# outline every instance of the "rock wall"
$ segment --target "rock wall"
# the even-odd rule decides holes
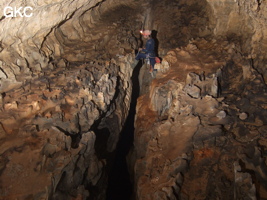
[[[26,79],[30,79],[37,73],[52,67],[50,63],[69,62],[108,61],[118,55],[125,55],[132,52],[137,45],[137,39],[134,34],[139,35],[139,23],[138,13],[135,13],[138,4],[134,1],[123,2],[118,0],[106,1],[63,0],[55,2],[49,1],[33,1],[29,0],[26,2],[21,1],[3,2],[0,3],[1,12],[7,6],[15,7],[26,6],[30,6],[33,8],[32,17],[7,17],[3,16],[0,22],[2,28],[0,31],[1,35],[0,68],[1,88],[5,85],[12,87]]]
[[[158,69],[157,77],[150,83],[152,78],[143,67],[140,72],[141,95],[137,106],[135,146],[130,160],[137,199],[154,199],[167,198],[174,199],[209,198],[214,199],[223,195],[226,199],[239,198],[266,198],[266,186],[263,181],[266,177],[266,136],[266,57],[263,53],[266,49],[266,1],[234,0],[199,0],[164,1],[116,0],[44,0],[33,0],[0,2],[0,11],[6,6],[32,6],[34,15],[30,18],[22,17],[0,17],[0,110],[1,156],[0,163],[1,185],[1,199],[39,199],[104,198],[107,180],[106,171],[110,164],[109,159],[116,146],[120,132],[127,116],[130,104],[133,51],[141,44],[139,30],[145,28],[153,29],[159,55],[164,58]],[[104,130],[100,135],[98,129]]]
[[[6,6],[31,6],[33,10],[33,17],[18,17],[8,18],[4,16],[0,20],[1,28],[0,76],[3,82],[18,82],[33,71],[48,67],[48,63],[52,61],[57,62],[63,58],[68,61],[85,61],[111,58],[118,54],[124,54],[131,53],[133,49],[137,47],[139,36],[138,32],[142,28],[154,29],[159,42],[158,48],[162,56],[170,49],[186,45],[191,38],[202,37],[227,37],[227,39],[239,44],[239,51],[249,58],[254,59],[254,64],[264,75],[266,80],[266,71],[264,65],[266,57],[260,53],[266,49],[266,1],[231,0],[223,1],[216,1],[202,0],[197,2],[193,1],[184,1],[175,2],[167,0],[163,1],[152,1],[144,2],[131,0],[125,1],[114,0],[104,1],[65,0],[53,2],[49,1],[36,1],[29,0],[23,1],[0,2],[1,11]],[[169,12],[164,12],[165,8]]]
[[[218,39],[222,37],[229,41],[238,44],[238,49],[235,49],[246,57],[254,61],[253,65],[263,74],[265,81],[267,80],[266,65],[266,56],[261,52],[264,52],[266,48],[266,41],[267,37],[266,28],[266,21],[267,17],[266,13],[266,1],[262,0],[257,0],[253,1],[247,0],[210,0],[190,1],[192,0],[171,1],[165,0],[167,1],[154,1],[150,12],[146,9],[143,15],[150,16],[151,22],[148,27],[157,31],[156,35],[159,43],[158,48],[160,56],[164,56],[168,51],[177,47],[185,46],[193,38],[203,37],[204,38],[216,38]],[[169,12],[163,12],[164,8]]]
[[[152,81],[148,92],[138,98],[137,113],[135,124],[135,134],[134,147],[129,159],[135,185],[135,199],[218,199],[247,199],[266,198],[266,187],[265,182],[267,171],[265,160],[267,111],[265,104],[267,96],[266,90],[267,88],[261,75],[252,67],[252,63],[239,53],[237,53],[235,44],[222,40],[210,40],[198,39],[190,41],[190,44],[182,48],[177,48],[167,53],[158,67],[157,77]]]
[[[128,115],[131,98],[132,83],[131,83],[133,55],[132,53],[138,42],[135,34],[139,34],[139,26],[138,15],[135,11],[141,4],[135,1],[86,1],[82,0],[36,1],[26,1],[0,2],[0,10],[3,11],[5,6],[18,7],[32,6],[32,17],[1,17],[0,21],[1,27],[0,73],[1,135],[1,198],[8,199],[40,199],[44,198],[49,199],[94,198],[104,199],[107,185],[107,172],[111,165],[112,155],[117,144],[120,132]]]
[[[266,56],[262,53],[266,47],[267,34],[266,29],[266,19],[267,21],[266,8],[267,2],[261,0],[253,1],[239,0],[215,1],[211,1],[207,0],[213,11],[214,19],[216,26],[214,30],[214,34],[218,36],[227,36],[227,40],[233,41],[239,45],[238,51],[248,58],[254,60],[253,66],[259,70],[263,75],[266,83],[267,77],[266,69],[265,65],[266,61]]]
[[[159,50],[160,54],[164,55],[171,49],[182,46],[186,45],[191,38],[202,37],[209,37],[213,36],[213,31],[215,27],[214,17],[212,8],[206,0],[195,1],[187,0],[173,1],[169,0],[163,1],[155,0],[157,1],[153,1],[151,16],[152,21],[149,28],[156,30],[157,32],[156,36],[157,36],[159,43]],[[162,12],[164,8],[169,12]]]
[[[229,199],[266,199],[266,186],[264,182],[266,175],[265,135],[266,117],[266,72],[264,51],[266,42],[266,23],[265,1],[227,1],[183,1],[167,3],[167,7],[179,7],[179,11],[175,12],[170,11],[165,15],[159,15],[165,2],[156,2],[154,20],[151,26],[158,31],[159,52],[163,59],[161,64],[157,66],[158,76],[146,87],[138,101],[135,127],[136,131],[133,152],[129,157],[129,161],[133,175],[132,179],[135,184],[136,199],[214,199],[218,198]],[[203,37],[207,40],[189,38]],[[172,51],[166,52],[167,48]]]

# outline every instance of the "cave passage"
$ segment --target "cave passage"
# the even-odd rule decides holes
[[[107,200],[129,200],[132,195],[132,184],[130,180],[130,176],[127,165],[126,161],[126,157],[130,150],[132,146],[134,137],[134,122],[136,111],[137,98],[139,97],[139,79],[138,81],[139,72],[142,66],[141,60],[135,67],[133,72],[132,79],[132,93],[129,114],[127,118],[123,129],[120,135],[119,141],[117,145],[116,153],[113,165],[111,170],[109,174],[109,179],[107,193]]]

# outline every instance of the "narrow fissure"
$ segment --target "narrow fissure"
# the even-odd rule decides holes
[[[123,129],[120,135],[120,138],[117,147],[114,160],[113,165],[109,174],[109,178],[107,192],[107,200],[127,200],[131,198],[133,192],[132,189],[132,183],[130,179],[130,173],[129,175],[126,159],[127,155],[132,146],[134,137],[134,122],[136,111],[137,98],[139,97],[140,89],[138,75],[139,77],[139,72],[142,66],[142,62],[139,62],[135,67],[133,72],[132,79],[132,93],[129,114],[127,118]]]

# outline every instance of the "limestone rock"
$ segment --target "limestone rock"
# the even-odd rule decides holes
[[[217,199],[254,198],[266,199],[266,156],[267,92],[266,47],[266,30],[267,2],[262,0],[175,1],[99,0],[28,0],[26,1],[0,1],[0,9],[3,15],[0,20],[0,130],[1,146],[0,151],[1,199],[104,199],[107,180],[105,171],[111,164],[109,155],[114,151],[127,116],[130,105],[132,88],[131,76],[139,70],[131,67],[134,57],[134,50],[141,46],[139,28],[147,28],[152,30],[159,56],[163,56],[162,63],[155,65],[158,69],[157,76],[152,78],[147,69],[140,68],[140,97],[136,108],[135,137],[131,166],[136,199]],[[33,17],[18,16],[8,17],[3,12],[6,5],[15,8],[31,6]],[[97,129],[108,129],[107,134],[103,137],[97,133]]]
[[[222,53],[222,49],[228,50],[232,45],[222,42],[222,46],[218,46],[218,40],[208,41],[201,39],[191,41],[190,45],[172,50],[169,56],[176,63],[172,63],[170,70],[162,76],[158,76],[151,82],[149,94],[144,94],[138,101],[135,125],[135,134],[134,149],[132,154],[131,167],[134,176],[137,199],[214,199],[218,198],[233,199],[237,197],[251,199],[256,199],[256,194],[265,197],[265,189],[258,189],[251,178],[255,174],[261,188],[265,188],[266,169],[264,160],[266,156],[259,153],[266,150],[266,141],[262,138],[266,131],[264,125],[267,112],[263,105],[263,99],[267,99],[265,93],[259,98],[256,94],[267,89],[262,79],[256,81],[258,73],[251,68],[244,68],[240,63],[247,63],[238,54],[233,58],[225,56],[229,61],[223,61],[221,55],[217,58],[215,51]],[[241,159],[242,168],[237,161]],[[183,179],[179,178],[179,174],[183,174]],[[236,185],[236,190],[231,186]],[[251,170],[244,173],[243,170]],[[237,165],[232,166],[235,161]],[[205,55],[202,53],[205,48]],[[225,51],[226,55],[230,51]]]

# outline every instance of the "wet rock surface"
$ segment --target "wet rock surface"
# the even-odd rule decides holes
[[[156,78],[151,82],[149,93],[138,98],[137,113],[135,124],[135,133],[134,148],[130,157],[130,162],[134,175],[133,179],[135,183],[136,199],[247,199],[266,198],[266,157],[264,147],[266,135],[264,134],[267,111],[263,104],[267,101],[266,91],[267,87],[261,75],[254,69],[249,60],[238,53],[232,53],[234,46],[223,40],[209,40],[198,39],[192,41],[185,47],[172,50],[163,58],[170,66],[168,71],[159,71]]]

